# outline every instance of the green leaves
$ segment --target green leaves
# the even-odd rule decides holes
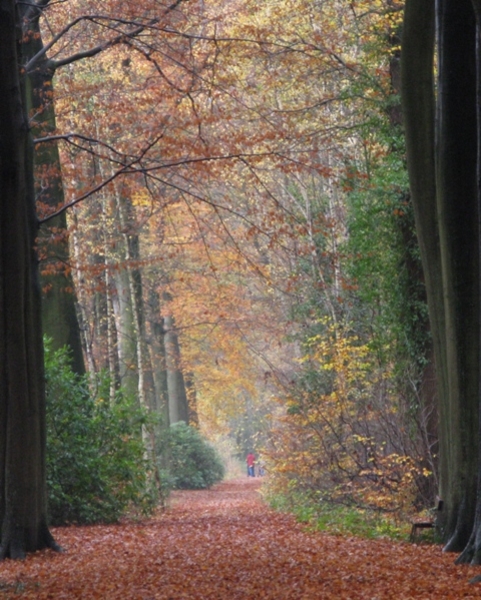
[[[224,467],[219,456],[213,447],[208,444],[197,430],[181,421],[172,425],[166,434],[160,448],[161,454],[168,454],[169,471],[173,487],[177,489],[205,489],[222,480],[224,476]]]
[[[53,524],[115,522],[132,503],[147,511],[149,504],[146,483],[147,466],[140,431],[141,424],[146,420],[144,414],[130,401],[119,393],[113,405],[104,400],[101,393],[106,383],[101,381],[99,387],[99,397],[94,398],[89,391],[86,378],[77,375],[71,370],[69,354],[65,349],[53,353],[46,342],[47,429],[47,482],[49,498],[49,516]]]

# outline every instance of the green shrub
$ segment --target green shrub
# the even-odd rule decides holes
[[[97,398],[93,398],[90,393],[86,377],[81,377],[72,372],[67,350],[52,352],[47,341],[46,346],[47,437],[47,484],[49,499],[49,516],[52,524],[114,522],[134,503],[146,511],[151,503],[146,487],[148,466],[145,461],[140,431],[145,418],[141,411],[131,402],[119,393],[114,402],[108,402],[108,382],[105,377],[100,379]]]
[[[196,429],[187,425],[183,422],[178,422],[171,426],[162,445],[161,450],[163,457],[167,456],[167,460],[171,483],[174,489],[205,489],[222,480],[224,476],[224,466],[216,450],[208,444]]]

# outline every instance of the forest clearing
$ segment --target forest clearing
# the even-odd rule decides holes
[[[268,599],[277,600],[420,599],[481,598],[481,584],[468,584],[480,571],[478,567],[455,565],[452,553],[442,553],[440,546],[424,545],[336,536],[310,532],[291,516],[273,511],[264,504],[259,493],[260,480],[245,477],[224,482],[209,490],[175,492],[167,511],[143,522],[104,526],[67,527],[54,529],[54,536],[66,551],[60,554],[47,550],[30,555],[24,562],[7,560],[0,565],[0,598],[37,599],[170,600],[191,599],[232,600]]]

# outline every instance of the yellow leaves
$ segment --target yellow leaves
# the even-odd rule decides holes
[[[387,38],[378,31],[396,26],[384,2],[324,2],[321,7],[307,0],[200,2],[207,18],[196,23],[194,9],[170,11],[168,19],[176,19],[175,26],[144,31],[133,46],[140,51],[127,54],[125,45],[104,51],[96,60],[59,72],[59,120],[66,131],[75,130],[105,141],[120,153],[112,158],[142,156],[142,165],[160,181],[143,188],[140,177],[128,185],[122,179],[122,193],[132,200],[134,225],[150,224],[148,236],[142,231],[141,248],[146,261],[158,270],[148,272],[153,284],[173,297],[162,313],[172,312],[178,326],[185,368],[193,373],[202,414],[218,429],[239,410],[246,395],[259,403],[266,386],[258,372],[258,354],[278,365],[277,344],[284,332],[277,315],[283,310],[274,286],[296,288],[292,265],[299,257],[310,257],[315,247],[309,236],[326,235],[334,249],[346,234],[333,218],[311,223],[298,219],[309,196],[319,197],[338,191],[335,183],[358,150],[349,132],[360,101],[357,94],[346,93],[347,85],[363,71],[376,82],[387,75],[375,41]],[[307,473],[307,465],[325,458],[329,443],[336,453],[345,443],[347,424],[356,424],[356,416],[369,411],[370,395],[376,396],[382,385],[366,345],[346,331],[326,323],[327,333],[311,338],[300,364],[312,366],[330,382],[316,395],[292,402],[290,420],[296,426],[310,428],[304,439],[307,447],[298,457],[298,468]],[[112,166],[98,156],[93,161],[88,154],[82,171],[78,148],[64,152],[65,163],[70,165],[68,192],[75,196],[82,182],[99,183],[91,172],[104,169],[103,178],[111,175]],[[68,51],[79,50],[93,32],[96,41],[105,32],[87,24]],[[140,6],[146,20],[152,11],[158,16],[158,4],[148,2]],[[79,4],[57,3],[58,11],[82,11]],[[106,2],[101,13],[116,15],[116,3]],[[337,461],[351,471],[356,461],[345,456]],[[217,156],[242,154],[242,160],[211,160]],[[373,153],[383,151],[370,140],[361,140]],[[144,156],[141,151],[155,137],[159,142]],[[319,188],[311,190],[311,174],[316,173]],[[379,86],[374,85],[363,96],[375,97]],[[174,34],[177,30],[195,34],[189,39]],[[106,187],[105,204],[116,194]],[[121,8],[135,16],[134,3]],[[211,42],[204,38],[214,33],[223,38]],[[100,157],[110,152],[93,144]],[[335,456],[324,459],[331,471]],[[288,198],[295,187],[300,197]]]
[[[301,363],[309,362],[316,363],[321,370],[333,372],[336,374],[339,387],[343,388],[348,384],[359,384],[366,378],[367,374],[372,367],[368,345],[362,344],[357,336],[344,333],[343,329],[348,330],[348,326],[342,328],[336,324],[326,325],[324,321],[319,324],[326,327],[327,332],[309,338],[307,344],[309,352],[300,359]]]
[[[150,207],[152,204],[152,198],[150,194],[145,190],[139,190],[134,192],[132,196],[132,205],[136,207],[146,207],[144,206]]]
[[[386,371],[379,369],[368,345],[352,334],[349,324],[332,324],[326,319],[320,323],[321,332],[310,337],[302,363],[318,373],[317,385],[294,393],[284,401],[286,412],[275,432],[276,441],[270,453],[271,462],[269,486],[273,485],[279,491],[294,486],[298,489],[317,490],[332,500],[350,501],[360,506],[406,514],[410,511],[416,491],[415,482],[429,476],[429,472],[393,445],[390,432],[399,418],[397,405],[392,401]]]

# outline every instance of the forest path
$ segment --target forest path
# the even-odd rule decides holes
[[[244,478],[222,483],[211,490],[175,492],[169,510],[152,519],[136,524],[129,523],[112,526],[73,527],[53,529],[55,539],[67,550],[63,555],[46,551],[30,556],[23,562],[6,561],[0,564],[0,598],[83,600],[263,600],[340,600],[357,599],[380,600],[481,598],[481,584],[469,585],[469,579],[480,572],[479,568],[454,565],[454,556],[443,554],[439,548],[378,540],[372,541],[308,532],[290,516],[274,512],[264,505],[258,492],[259,480]]]

